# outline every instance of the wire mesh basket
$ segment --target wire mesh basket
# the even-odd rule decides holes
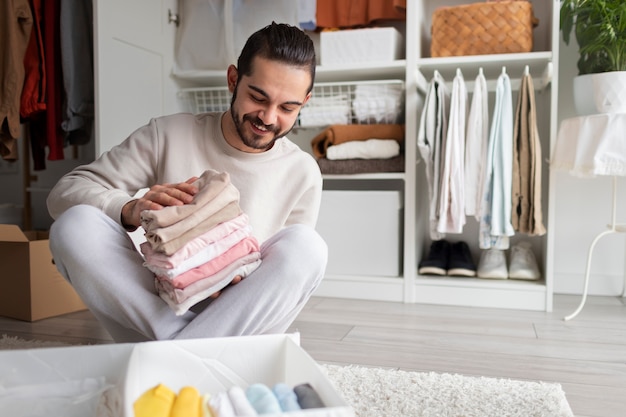
[[[316,127],[337,124],[391,124],[404,122],[404,82],[400,80],[382,80],[380,81],[368,81],[333,83],[318,83],[314,85],[311,98],[301,110],[296,125],[300,127]],[[197,113],[228,110],[231,99],[231,95],[227,87],[207,87],[203,88],[192,88],[181,90],[189,111]]]

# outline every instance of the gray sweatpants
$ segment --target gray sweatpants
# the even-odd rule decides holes
[[[155,289],[153,273],[143,265],[144,260],[126,231],[96,207],[80,205],[68,210],[53,223],[50,232],[50,247],[55,262],[61,274],[68,280],[87,306],[116,342],[135,342],[153,340],[216,337],[276,333],[283,333],[294,320],[323,278],[327,260],[328,246],[313,228],[303,225],[294,225],[284,228],[261,245],[262,262],[256,270],[238,284],[225,288],[217,299],[203,301],[181,316],[176,316],[172,309],[160,298]]]

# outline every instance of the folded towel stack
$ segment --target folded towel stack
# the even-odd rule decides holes
[[[403,84],[390,84],[358,84],[355,88],[354,98],[352,102],[353,111],[357,120],[361,123],[397,123],[402,111],[403,103],[402,98],[403,88]]]
[[[349,124],[351,117],[351,111],[349,98],[347,94],[337,94],[324,97],[313,96],[305,106],[301,109],[299,117],[300,122],[300,126],[304,127],[329,125],[336,124]]]
[[[339,145],[348,142],[363,142],[370,139],[391,140],[402,143],[404,139],[404,126],[397,124],[374,124],[370,125],[333,125],[325,129],[311,140],[314,156],[317,158],[327,157],[327,152],[329,147]],[[379,155],[373,155],[369,151],[370,157],[381,158]],[[386,157],[391,157],[396,155],[389,156],[385,152]],[[366,150],[363,154],[369,153]],[[370,145],[362,144],[366,147]]]
[[[194,305],[228,285],[236,275],[244,278],[256,269],[260,263],[260,248],[257,239],[253,236],[247,215],[243,213],[239,205],[239,192],[230,181],[229,174],[207,169],[193,184],[200,189],[191,203],[180,206],[171,206],[158,210],[148,210],[141,213],[141,223],[146,232],[146,241],[139,246],[145,258],[144,265],[156,275],[155,284],[158,294],[174,311],[177,315],[182,315]]]

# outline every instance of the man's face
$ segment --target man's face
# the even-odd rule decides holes
[[[303,68],[293,67],[278,62],[256,57],[253,62],[253,70],[251,76],[243,76],[234,86],[230,109],[232,118],[241,143],[237,147],[244,146],[242,150],[250,152],[261,152],[271,148],[275,140],[286,135],[293,128],[300,110],[310,96],[307,92],[311,79],[309,72]],[[232,66],[229,70],[229,81],[236,75],[236,70]]]

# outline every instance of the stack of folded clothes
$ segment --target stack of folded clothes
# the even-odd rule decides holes
[[[402,98],[403,88],[403,84],[358,84],[355,88],[354,98],[352,102],[352,106],[356,119],[361,123],[382,123],[392,124],[398,122],[402,113],[403,102]]]
[[[139,246],[145,258],[145,266],[155,274],[155,286],[160,296],[174,311],[177,315],[182,315],[194,305],[228,285],[236,275],[244,278],[257,268],[261,262],[259,243],[253,235],[248,217],[239,207],[239,192],[230,181],[229,174],[207,169],[193,184],[200,189],[191,203],[180,206],[169,206],[159,210],[148,210],[141,213],[141,223],[145,231],[146,241]]]
[[[336,124],[346,124],[350,122],[351,114],[350,103],[348,95],[344,94],[337,94],[324,97],[313,96],[305,106],[300,111],[299,119],[301,127],[320,126]]]
[[[401,151],[404,139],[404,126],[399,124],[371,124],[369,125],[331,125],[311,140],[313,153],[323,174],[350,174],[372,172],[404,172],[404,158]]]

